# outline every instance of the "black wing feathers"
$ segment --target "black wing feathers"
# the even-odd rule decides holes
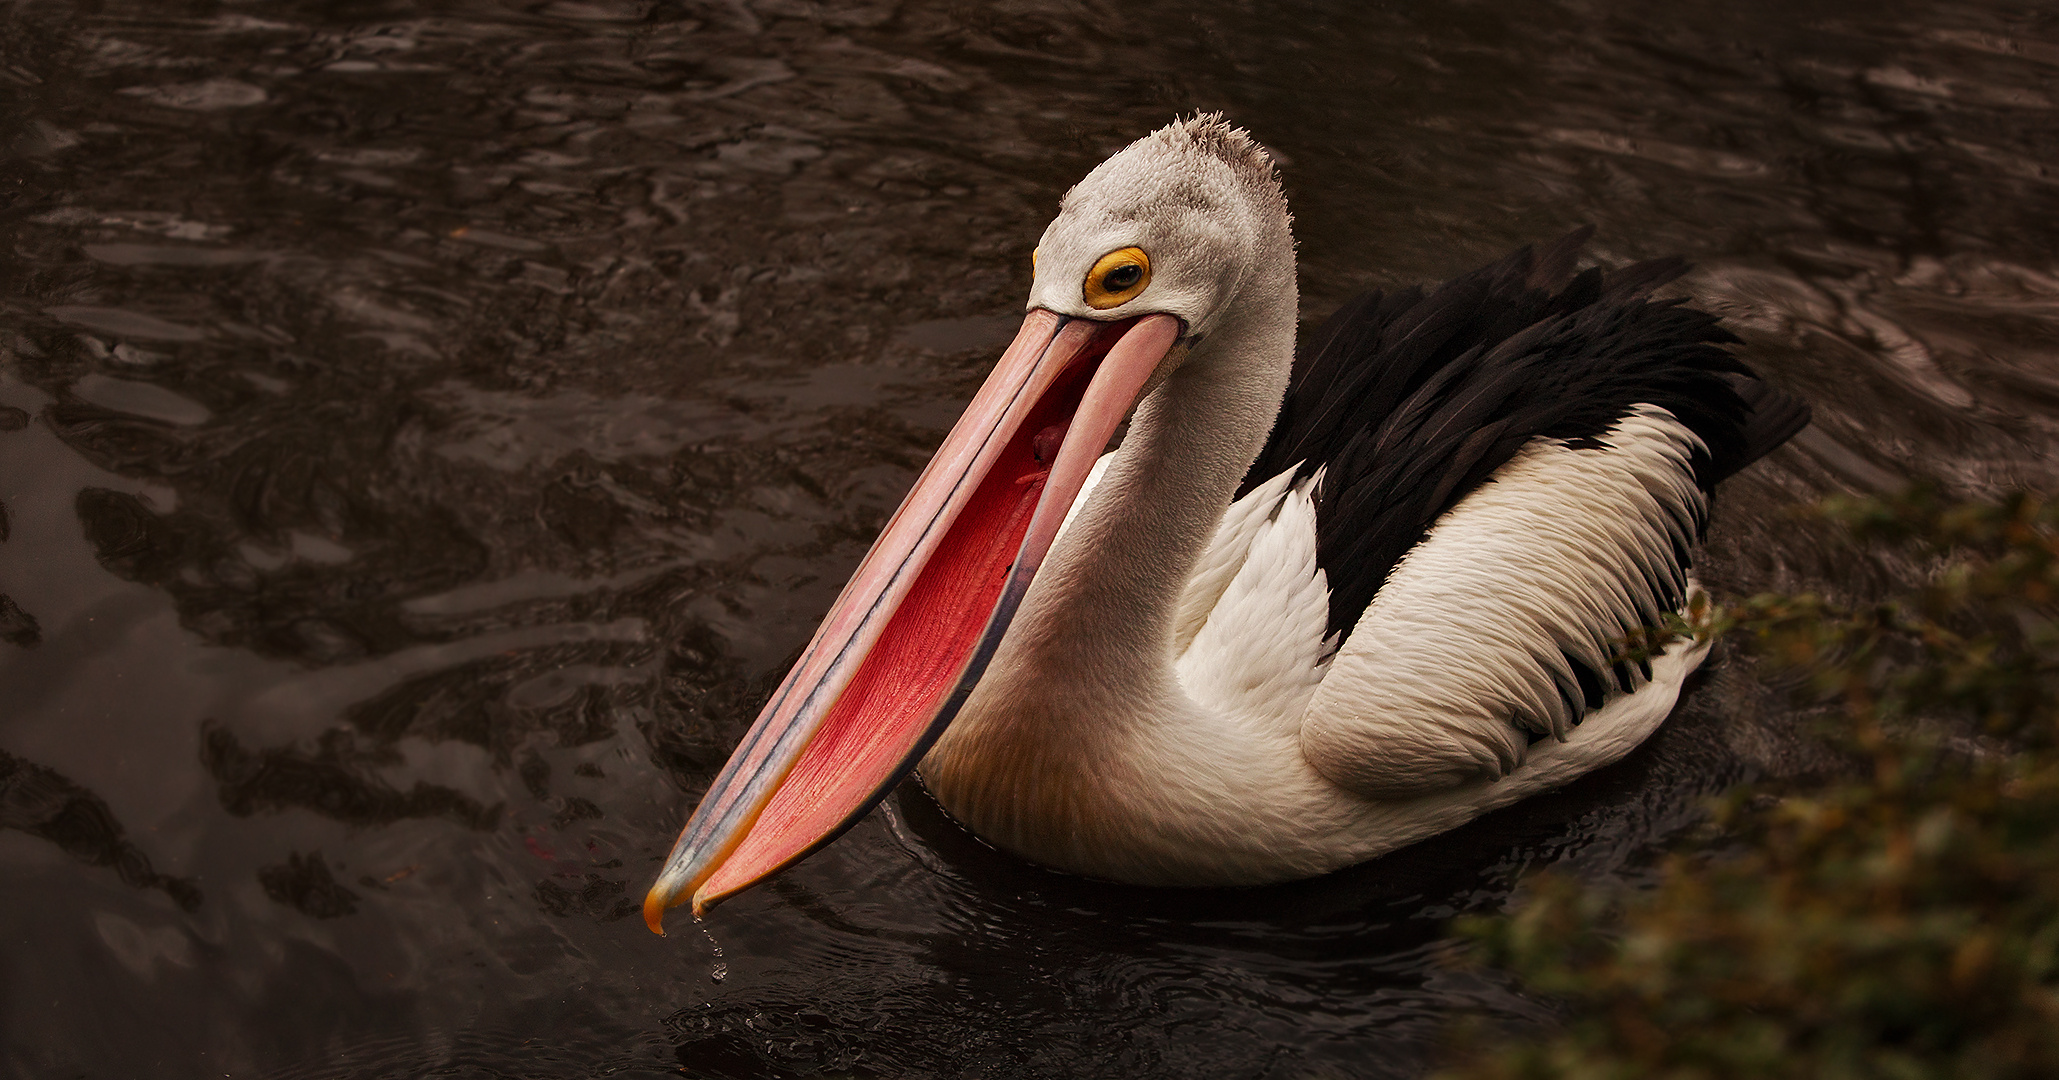
[[[1695,482],[1706,491],[1806,425],[1808,407],[1759,381],[1724,346],[1736,341],[1711,315],[1649,293],[1687,271],[1680,260],[1656,260],[1609,272],[1572,270],[1590,230],[1583,228],[1536,252],[1528,248],[1430,291],[1369,292],[1346,304],[1304,343],[1275,429],[1238,493],[1291,468],[1302,478],[1326,469],[1316,494],[1318,559],[1330,576],[1329,631],[1347,636],[1393,568],[1439,517],[1481,484],[1533,437],[1559,438],[1575,448],[1608,449],[1600,438],[1638,403],[1664,407],[1701,438],[1709,450],[1692,461]],[[1661,595],[1678,607],[1688,552],[1676,550],[1677,566],[1649,568]],[[1698,535],[1705,522],[1692,521],[1688,533]]]

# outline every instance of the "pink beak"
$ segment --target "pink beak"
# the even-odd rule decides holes
[[[976,685],[1101,451],[1182,334],[1180,320],[1164,314],[1103,323],[1035,309],[844,589],[812,640],[689,818],[643,906],[646,923],[661,935],[664,911],[691,898],[696,913],[798,862],[854,824],[910,774]]]

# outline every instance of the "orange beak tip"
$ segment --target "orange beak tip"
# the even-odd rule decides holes
[[[657,889],[653,889],[648,893],[643,906],[643,915],[647,926],[656,936],[667,937],[662,924],[667,905]]]

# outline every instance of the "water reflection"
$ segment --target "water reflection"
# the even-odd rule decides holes
[[[783,0],[221,5],[44,2],[0,14],[0,688],[0,912],[34,934],[1,947],[0,1044],[26,1075],[464,1074],[1411,1075],[1454,1011],[1537,1020],[1540,1008],[1497,981],[1440,963],[1447,919],[1504,904],[1521,869],[1546,862],[1630,881],[1707,794],[1740,775],[1819,765],[1742,664],[1716,667],[1648,751],[1582,784],[1364,868],[1282,889],[1172,894],[1085,883],[1025,867],[961,834],[911,789],[798,872],[717,912],[725,978],[700,934],[653,940],[627,915],[672,833],[1014,326],[1034,241],[1064,187],[1122,142],[1193,106],[1228,108],[1287,160],[1311,317],[1362,287],[1431,281],[1590,221],[1606,261],[1685,253],[1702,267],[1685,286],[1744,336],[1752,363],[1815,403],[1817,426],[1725,490],[1707,568],[1718,589],[1807,588],[1862,597],[1921,571],[1787,520],[1793,500],[1932,477],[1959,491],[2053,482],[2059,301],[2053,24],[1996,4],[1742,5],[1659,16],[1625,3],[1459,4],[1412,12],[1353,5],[801,4]]]

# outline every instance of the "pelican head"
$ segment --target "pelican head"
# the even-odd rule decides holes
[[[1213,114],[1171,124],[1133,143],[1099,165],[1061,199],[1060,210],[1040,239],[1027,307],[1084,319],[1113,320],[1160,313],[1180,319],[1188,338],[1213,334],[1244,288],[1256,282],[1276,286],[1280,267],[1292,278],[1291,219],[1271,159],[1254,140]]]

